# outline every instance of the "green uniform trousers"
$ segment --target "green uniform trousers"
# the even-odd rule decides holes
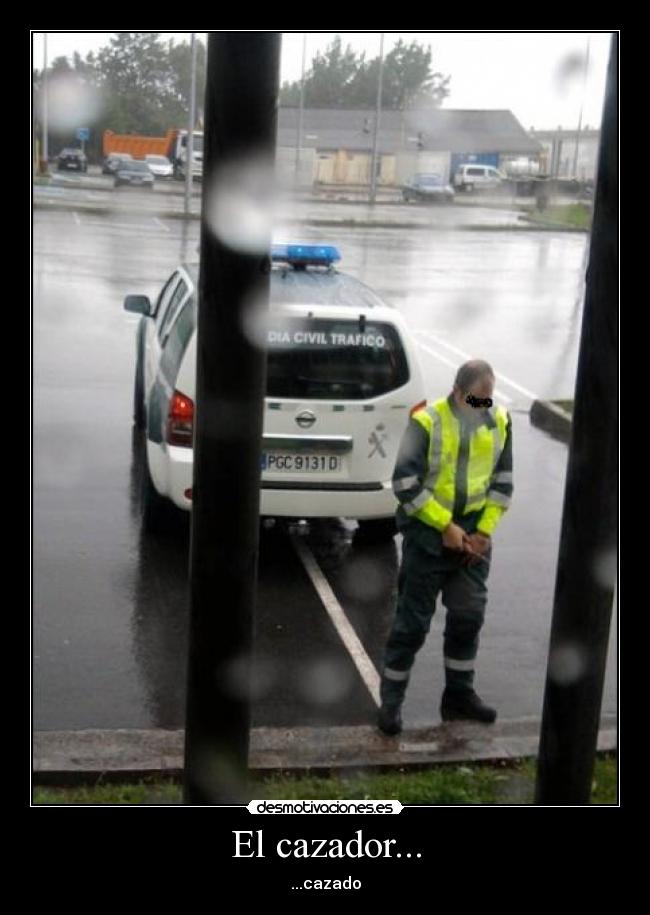
[[[439,593],[447,610],[444,638],[444,652],[446,687],[451,690],[472,689],[474,676],[474,665],[479,643],[479,634],[483,624],[487,599],[487,582],[491,549],[485,555],[486,562],[479,562],[471,566],[464,565],[460,554],[442,547],[442,537],[437,531],[423,530],[424,525],[412,522],[404,528],[402,559],[398,580],[398,596],[394,621],[385,651],[381,690],[381,701],[394,704],[402,702],[416,654],[424,642],[429,630]]]

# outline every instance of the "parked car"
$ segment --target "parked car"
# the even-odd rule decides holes
[[[166,156],[151,154],[147,154],[144,161],[146,162],[155,177],[172,177],[173,173],[173,167],[171,162]]]
[[[454,201],[454,189],[438,174],[417,174],[402,187],[402,194],[404,201],[429,202],[435,202],[450,203]]]
[[[114,174],[120,162],[127,160],[132,160],[131,154],[125,153],[110,153],[105,159],[102,168],[102,173],[110,175]]]
[[[455,189],[467,192],[484,189],[492,189],[500,187],[506,179],[505,175],[493,166],[473,164],[463,164],[456,171],[453,178],[453,184]]]
[[[87,158],[84,152],[78,148],[64,148],[59,154],[57,158],[57,170],[72,170],[82,172],[87,172],[88,164]]]
[[[117,166],[114,175],[114,187],[124,186],[122,185],[143,187],[153,190],[154,186],[154,176],[146,162],[138,160],[122,160]]]
[[[339,517],[357,519],[368,535],[379,540],[394,536],[395,498],[390,485],[398,448],[412,409],[421,406],[426,397],[415,343],[400,312],[383,302],[369,287],[332,266],[341,257],[335,247],[318,245],[273,246],[270,319],[256,339],[267,348],[267,375],[261,467],[261,516],[294,518]],[[137,332],[133,423],[144,432],[146,459],[143,489],[143,519],[145,528],[155,531],[165,516],[169,502],[188,512],[192,505],[194,409],[196,365],[196,310],[197,266],[184,264],[173,272],[153,305],[145,295],[126,296],[123,308],[142,315]]]

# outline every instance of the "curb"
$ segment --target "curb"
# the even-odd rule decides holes
[[[55,199],[49,200],[35,200],[33,203],[33,209],[57,210],[75,210],[82,212],[91,213],[97,215],[105,215],[117,211],[123,212],[125,208],[113,208],[102,205],[90,204],[82,202],[68,203]],[[144,214],[170,219],[186,219],[185,214],[181,211],[152,210],[150,214]],[[188,215],[188,219],[198,220],[201,218],[200,213],[193,212]],[[136,207],[128,208],[142,214]]]
[[[97,183],[80,183],[61,180],[51,180],[47,182],[39,182],[34,184],[34,187],[41,187],[52,188],[69,189],[85,191],[109,192],[114,190],[113,184]]]
[[[314,226],[329,227],[356,228],[410,229],[436,231],[485,231],[505,232],[537,231],[533,228],[515,224],[509,225],[478,224],[474,225],[439,225],[434,223],[416,222],[404,222],[381,220],[371,221],[363,220],[341,219],[332,220],[319,218],[311,219],[287,220],[287,224],[306,224]]]
[[[502,226],[486,225],[448,226],[427,222],[399,222],[395,220],[378,219],[371,221],[363,219],[317,219],[291,219],[285,220],[285,225],[299,225],[322,226],[331,228],[352,229],[427,229],[434,232],[526,232],[534,231],[525,226],[519,226],[515,224]]]
[[[554,437],[568,444],[571,436],[572,418],[566,411],[549,401],[534,400],[530,410],[530,420],[531,424],[549,433]]]
[[[446,723],[433,727],[408,730],[398,737],[386,738],[371,726],[315,728],[258,728],[251,731],[249,766],[251,771],[265,775],[273,772],[327,774],[358,770],[416,769],[438,764],[490,762],[510,762],[536,756],[539,742],[540,719],[522,718],[487,725],[465,722]],[[71,785],[108,781],[131,782],[149,778],[178,778],[182,775],[184,732],[180,730],[117,730],[43,731],[34,733],[33,750],[34,784]],[[599,752],[614,751],[618,745],[615,715],[602,717],[597,748]]]
[[[520,219],[528,224],[531,228],[533,227],[540,231],[560,231],[574,233],[588,234],[591,228],[583,227],[571,226],[563,223],[548,221],[539,221],[520,214]]]
[[[355,228],[448,231],[520,232],[533,232],[541,230],[533,226],[509,225],[470,225],[453,227],[420,222],[402,222],[386,220],[369,221],[365,220],[341,219],[305,219],[285,220],[285,225],[305,225],[332,228]],[[82,202],[68,203],[58,199],[49,199],[33,201],[33,209],[60,210],[76,210],[100,215],[112,212],[112,208],[100,205],[88,204]],[[192,212],[187,218],[182,211],[156,210],[155,215],[161,218],[182,220],[186,219],[197,220],[201,218],[200,213]],[[543,229],[540,231],[553,231]]]

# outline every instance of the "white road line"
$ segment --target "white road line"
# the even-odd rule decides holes
[[[149,224],[129,223],[116,222],[111,220],[107,221],[87,220],[86,225],[91,226],[105,228],[111,230],[115,228],[132,230],[136,232],[141,232],[144,230],[151,231],[151,227]]]
[[[421,330],[417,332],[426,336],[438,344],[456,353],[466,359],[470,359],[474,358],[472,355],[446,342],[429,331],[425,330]],[[515,382],[501,373],[496,372],[496,376],[511,387],[528,397],[534,400],[540,399],[538,395]]]
[[[298,537],[293,535],[291,539],[295,550],[304,566],[339,636],[347,649],[375,704],[379,707],[380,703],[379,687],[380,683],[380,677],[332,590],[328,582],[307,545]]]
[[[421,342],[417,341],[418,346],[434,357],[446,364],[455,369],[459,368],[460,363],[454,363]],[[494,392],[498,399],[506,403],[512,403],[513,399],[504,393],[499,389],[495,388]]]
[[[167,232],[170,232],[170,228],[163,223],[159,218],[155,217],[153,217],[152,221],[158,226]]]

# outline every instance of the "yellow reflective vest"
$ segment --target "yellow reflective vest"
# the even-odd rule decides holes
[[[393,490],[400,503],[398,513],[441,531],[453,520],[457,521],[472,513],[481,513],[475,529],[490,536],[510,504],[513,490],[511,419],[504,407],[496,407],[481,411],[473,423],[460,416],[451,396],[432,403],[414,413],[402,442],[393,477]]]

